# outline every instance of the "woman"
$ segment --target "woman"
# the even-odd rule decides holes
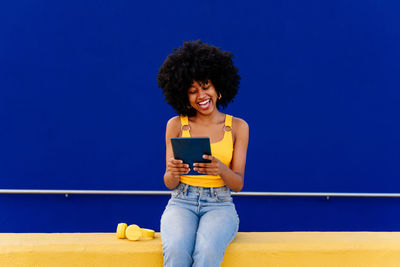
[[[231,190],[237,192],[241,190],[243,186],[249,131],[248,125],[244,120],[221,113],[219,109],[233,100],[238,90],[240,79],[237,68],[232,63],[232,54],[210,45],[197,41],[192,42],[185,42],[183,46],[175,50],[167,58],[161,67],[158,76],[158,83],[166,98],[167,103],[171,105],[179,115],[170,119],[167,124],[166,131],[166,169],[164,177],[164,182],[168,189],[174,190],[161,219],[161,236],[163,248],[164,265],[176,267],[183,266],[219,266],[222,262],[225,249],[235,236],[238,230],[239,220],[231,196]],[[171,137],[203,137],[204,135],[210,138],[212,156],[204,155],[203,158],[211,161],[211,163],[194,163],[194,170],[203,175],[186,175],[190,170],[188,165],[179,160],[174,159],[171,143]]]

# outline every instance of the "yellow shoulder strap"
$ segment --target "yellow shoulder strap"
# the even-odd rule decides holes
[[[228,127],[232,127],[232,117],[233,116],[226,114],[225,122],[225,126]]]
[[[190,137],[190,128],[188,118],[188,116],[183,116],[181,115],[180,117],[181,123],[182,137]]]

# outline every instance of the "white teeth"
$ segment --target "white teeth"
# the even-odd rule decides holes
[[[209,102],[209,98],[208,100],[206,100],[202,102],[199,103],[199,105],[203,105],[208,103]]]

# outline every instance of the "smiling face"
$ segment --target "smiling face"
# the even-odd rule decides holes
[[[218,94],[214,86],[210,80],[203,82],[193,81],[192,86],[187,91],[189,103],[197,112],[205,115],[210,114],[214,111],[217,110],[217,106]]]

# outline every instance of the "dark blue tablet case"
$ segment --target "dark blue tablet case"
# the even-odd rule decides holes
[[[183,162],[189,164],[190,172],[186,175],[204,175],[197,172],[193,170],[193,163],[199,162],[203,162],[208,163],[212,161],[201,158],[204,154],[211,155],[211,150],[209,137],[177,137],[175,138],[171,138],[172,148],[173,148],[174,158],[177,159],[183,160]]]

